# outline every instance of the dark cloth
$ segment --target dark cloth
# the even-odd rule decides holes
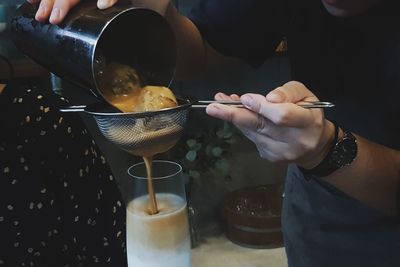
[[[296,8],[292,23],[288,32],[288,42],[293,78],[302,82],[321,99],[336,103],[335,109],[326,110],[326,118],[335,120],[342,126],[374,142],[396,149],[400,149],[400,124],[396,117],[400,110],[400,106],[394,100],[400,98],[400,33],[399,29],[400,21],[398,14],[400,8],[398,3],[391,4],[371,10],[363,15],[351,18],[335,18],[326,12],[319,0],[313,0],[311,5]]]
[[[283,211],[282,226],[289,266],[305,266],[312,267],[325,266],[374,267],[378,266],[391,267],[400,266],[400,256],[398,252],[400,245],[400,218],[385,216],[380,212],[370,208],[340,191],[326,182],[323,178],[313,179],[307,182],[296,166],[292,165],[289,168],[285,186],[285,193]]]
[[[0,96],[0,266],[113,266],[126,266],[125,237],[125,207],[115,180],[105,159],[77,114],[62,114],[57,109],[66,105],[65,101],[53,93],[38,86],[14,84],[7,87]]]
[[[400,57],[399,4],[395,1],[388,1],[383,5],[372,9],[362,15],[350,18],[337,18],[330,15],[323,6],[320,0],[300,1],[290,0],[274,1],[256,0],[226,0],[212,1],[202,0],[189,16],[198,27],[206,40],[221,54],[237,57],[255,66],[261,65],[283,37],[287,40],[291,65],[292,79],[302,82],[322,100],[335,103],[335,108],[326,112],[327,118],[336,121],[342,126],[373,141],[395,149],[400,149],[400,125],[398,119],[400,108],[396,100],[400,98]],[[283,214],[283,230],[286,250],[290,266],[400,266],[400,222],[398,217],[387,216],[349,197],[321,179],[312,180],[308,183],[294,165],[290,167],[286,180]]]

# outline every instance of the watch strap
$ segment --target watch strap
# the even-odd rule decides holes
[[[308,180],[310,180],[313,176],[320,177],[324,177],[329,175],[338,169],[339,167],[334,164],[332,164],[331,160],[332,154],[333,154],[338,143],[339,129],[339,128],[338,124],[334,121],[331,122],[334,124],[334,139],[332,143],[331,147],[324,159],[315,167],[311,169],[306,169],[299,166],[300,171],[304,174],[304,177]]]

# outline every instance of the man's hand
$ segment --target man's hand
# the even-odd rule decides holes
[[[49,22],[53,24],[57,24],[61,22],[65,17],[71,8],[78,4],[81,0],[26,0],[32,4],[36,4],[39,3],[39,7],[35,17],[36,20],[41,21],[45,21],[49,20]],[[98,0],[97,5],[99,9],[105,9],[110,7],[115,4],[119,0]]]
[[[261,156],[273,162],[295,163],[306,168],[311,168],[319,164],[328,152],[333,140],[334,134],[334,125],[325,119],[322,109],[305,109],[295,104],[304,101],[314,101],[318,100],[304,85],[298,82],[290,82],[269,93],[266,97],[258,94],[245,94],[240,99],[246,109],[237,108],[224,105],[214,104],[210,105],[207,109],[207,113],[212,116],[231,122],[241,130],[257,147]],[[234,99],[238,96],[228,96],[221,93],[216,95],[216,99]]]
[[[39,7],[35,17],[36,20],[43,22],[48,20],[52,24],[59,24],[65,17],[68,13],[71,8],[72,8],[80,2],[80,0],[26,0],[33,4],[39,4]],[[139,7],[145,7],[156,11],[162,15],[164,15],[167,9],[170,2],[169,0],[132,0],[132,5]],[[99,9],[105,9],[110,7],[119,1],[117,0],[98,0],[97,5]]]
[[[319,164],[328,152],[334,137],[334,125],[325,119],[321,109],[304,109],[295,104],[304,101],[314,101],[318,99],[302,84],[297,82],[290,82],[269,93],[266,97],[254,94],[245,94],[240,99],[247,109],[237,108],[225,105],[213,104],[208,106],[207,114],[233,123],[251,140],[255,143],[262,157],[274,162],[295,163],[307,169],[312,168]],[[400,214],[398,205],[400,177],[400,152],[372,142],[356,134],[358,150],[357,156],[352,164],[338,170],[323,179],[343,192],[356,199],[368,205],[391,215]],[[219,92],[215,98],[220,100],[239,99],[236,95],[228,96]]]

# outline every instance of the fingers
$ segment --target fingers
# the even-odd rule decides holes
[[[271,137],[277,140],[280,140],[287,136],[286,130],[281,127],[277,127],[271,122],[265,118],[261,115],[253,112],[249,110],[242,108],[238,108],[226,105],[220,104],[210,104],[206,110],[207,114],[213,117],[229,122],[233,124],[243,132],[249,139],[254,140],[253,136],[258,135]]]
[[[213,104],[210,104],[206,109],[207,114],[213,117],[227,121],[233,123],[235,126],[240,127],[247,127],[248,125],[247,121],[252,121],[256,119],[251,117],[258,117],[258,114],[254,114],[256,113],[250,111],[243,108],[238,108],[226,105],[220,104],[215,104],[217,103]]]
[[[98,8],[101,9],[106,9],[114,5],[118,0],[98,0],[97,5]]]
[[[247,128],[260,133],[268,134],[268,124],[274,124],[275,126],[286,127],[303,127],[314,121],[314,116],[309,112],[319,112],[302,108],[292,103],[274,103],[268,102],[264,96],[256,94],[246,94],[240,98],[247,109],[238,108],[225,105],[215,104],[209,105],[206,111],[209,115],[232,123],[239,127]],[[218,93],[215,98],[218,100],[231,100],[231,97],[222,93]]]
[[[264,96],[256,94],[246,94],[241,97],[241,100],[245,107],[254,112],[259,114],[265,118],[271,121],[275,124],[280,126],[293,127],[302,127],[314,121],[314,116],[311,112],[321,112],[321,111],[302,108],[295,104],[291,103],[272,103],[268,101]]]
[[[40,3],[38,10],[36,14],[35,19],[42,22],[49,20],[50,24],[59,24],[65,17],[71,8],[81,1],[79,0],[27,0],[33,4]],[[118,0],[100,0],[96,3],[99,9],[105,9],[110,7],[114,5]]]
[[[30,3],[36,3],[40,2],[38,10],[34,18],[38,21],[44,22],[48,20],[52,24],[59,24],[65,17],[71,8],[81,1],[78,0],[29,0]]]
[[[220,119],[233,123],[236,127],[244,129],[251,131],[257,131],[257,129],[263,129],[265,124],[264,122],[265,118],[258,114],[246,109],[238,108],[220,104],[210,104],[206,110],[207,114],[213,117]],[[218,93],[215,95],[215,99],[220,101],[227,100],[235,100],[239,101],[240,97],[236,94],[233,94],[229,96],[223,93]]]
[[[36,13],[35,18],[38,21],[44,22],[45,21],[48,19],[52,11],[54,3],[54,0],[44,0],[40,1],[39,7]]]
[[[229,95],[229,96],[224,93],[220,93],[222,92],[215,94],[215,100],[231,100],[238,101],[240,100],[240,96],[236,94],[233,94]]]
[[[236,94],[231,94],[230,96],[232,100],[236,101],[240,101],[240,96]]]
[[[275,137],[271,137],[263,133],[253,131],[247,128],[239,128],[244,135],[251,141],[255,144],[261,157],[268,160],[272,162],[289,162],[296,158],[296,154],[292,153],[291,145],[284,141],[277,140]]]
[[[56,0],[53,6],[53,8],[49,21],[53,24],[59,24],[65,17],[71,8],[73,7],[81,1],[77,0],[67,0],[69,1],[63,0]]]

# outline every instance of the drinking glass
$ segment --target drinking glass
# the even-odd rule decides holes
[[[152,163],[153,170],[152,185],[154,190],[158,213],[152,214],[152,208],[151,197],[149,197],[149,187],[145,164],[143,162],[131,166],[128,170],[130,180],[129,183],[126,220],[127,234],[127,245],[128,267],[190,267],[191,255],[191,249],[185,190],[181,166],[174,162],[157,160]]]

